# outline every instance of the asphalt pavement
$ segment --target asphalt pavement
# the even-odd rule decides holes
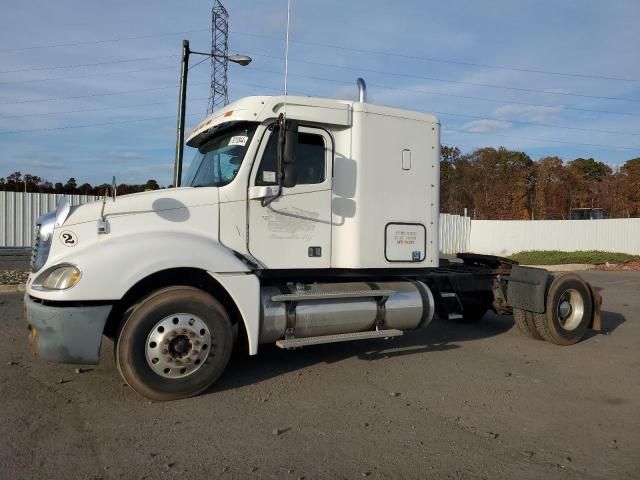
[[[20,294],[0,294],[0,318],[3,328],[0,352],[0,479],[283,478],[369,478],[376,479],[451,478],[640,479],[640,272],[580,272],[602,291],[605,333],[594,333],[576,346],[562,347],[525,338],[513,326],[512,317],[489,314],[474,326],[440,321],[394,340],[331,344],[291,351],[263,345],[255,358],[238,352],[220,381],[209,391],[197,398],[167,403],[150,403],[123,384],[115,368],[111,341],[104,340],[101,364],[77,371],[77,366],[49,364],[29,352]]]

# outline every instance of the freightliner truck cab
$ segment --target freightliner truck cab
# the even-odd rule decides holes
[[[72,208],[65,202],[39,220],[25,302],[32,346],[39,355],[54,362],[98,363],[103,335],[114,340],[117,366],[125,381],[137,392],[153,400],[168,400],[196,395],[211,386],[224,371],[234,344],[245,345],[250,355],[257,355],[261,343],[274,343],[283,348],[297,348],[322,343],[400,336],[407,330],[427,327],[434,317],[473,322],[489,310],[513,315],[524,334],[562,344],[576,343],[589,327],[597,326],[598,296],[587,283],[572,275],[556,278],[541,270],[528,269],[496,257],[462,254],[460,263],[440,262],[438,244],[440,123],[433,115],[365,103],[363,90],[359,101],[283,96],[243,98],[210,115],[195,128],[186,141],[196,152],[180,187],[111,198]]]

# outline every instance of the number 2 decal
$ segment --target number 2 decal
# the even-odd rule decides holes
[[[62,244],[68,247],[72,247],[76,245],[77,243],[77,238],[75,234],[73,232],[69,231],[63,231],[60,235],[60,240]]]

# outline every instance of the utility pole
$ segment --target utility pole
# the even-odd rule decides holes
[[[190,55],[198,55],[207,56],[213,58],[217,58],[220,56],[214,53],[199,52],[190,50],[190,45],[188,40],[184,39],[182,43],[181,73],[180,78],[178,106],[177,133],[175,155],[173,183],[174,187],[179,187],[181,182],[184,146],[186,103],[189,63]],[[243,55],[229,55],[224,58],[234,63],[244,66],[248,65],[252,60],[249,56]]]

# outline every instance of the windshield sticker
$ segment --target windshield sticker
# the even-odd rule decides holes
[[[276,172],[270,171],[263,171],[263,181],[266,182],[271,182],[275,183],[276,178],[275,173]]]
[[[245,146],[248,139],[248,136],[232,136],[228,144],[229,145],[236,145]]]

